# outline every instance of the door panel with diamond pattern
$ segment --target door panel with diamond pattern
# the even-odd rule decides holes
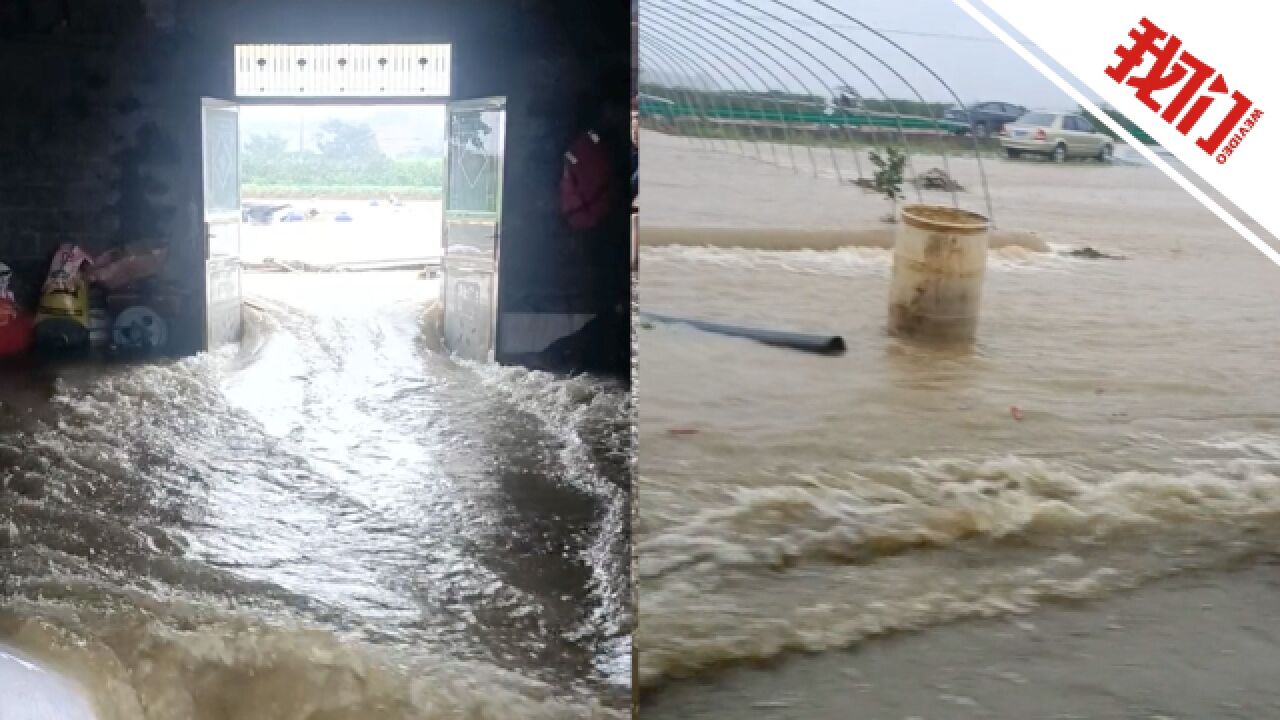
[[[240,250],[240,229],[241,215],[239,161],[239,121],[238,106],[230,102],[207,98],[202,102],[205,256],[205,350],[211,350],[240,338],[242,322],[242,308]]]
[[[448,110],[448,170],[445,181],[444,226],[444,330],[446,346],[459,357],[480,362],[492,362],[496,340],[497,296],[505,138],[505,98],[492,98],[451,103]]]

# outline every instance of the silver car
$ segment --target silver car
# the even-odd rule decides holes
[[[1040,155],[1051,158],[1057,162],[1064,162],[1069,158],[1094,158],[1106,163],[1111,160],[1113,149],[1112,139],[1107,135],[1097,132],[1085,118],[1078,114],[1036,111],[1025,114],[1016,121],[1007,125],[999,140],[1010,158],[1017,158],[1025,154]]]

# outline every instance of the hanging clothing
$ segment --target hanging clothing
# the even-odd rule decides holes
[[[560,186],[561,210],[569,225],[576,230],[586,230],[595,227],[609,211],[612,199],[614,182],[609,154],[599,135],[593,131],[587,131],[576,139],[564,155],[564,164]]]

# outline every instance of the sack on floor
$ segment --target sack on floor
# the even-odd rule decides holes
[[[163,267],[167,255],[165,248],[150,250],[134,248],[118,248],[106,252],[94,259],[92,268],[89,272],[90,282],[111,290],[121,289],[133,283],[157,275]]]

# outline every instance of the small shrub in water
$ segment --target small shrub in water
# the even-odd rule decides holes
[[[883,154],[878,150],[872,150],[869,154],[870,161],[876,169],[873,179],[873,188],[893,203],[893,209],[888,219],[892,222],[896,220],[896,209],[897,201],[903,197],[902,191],[903,175],[906,159],[905,153],[895,147],[890,146],[885,148]]]

